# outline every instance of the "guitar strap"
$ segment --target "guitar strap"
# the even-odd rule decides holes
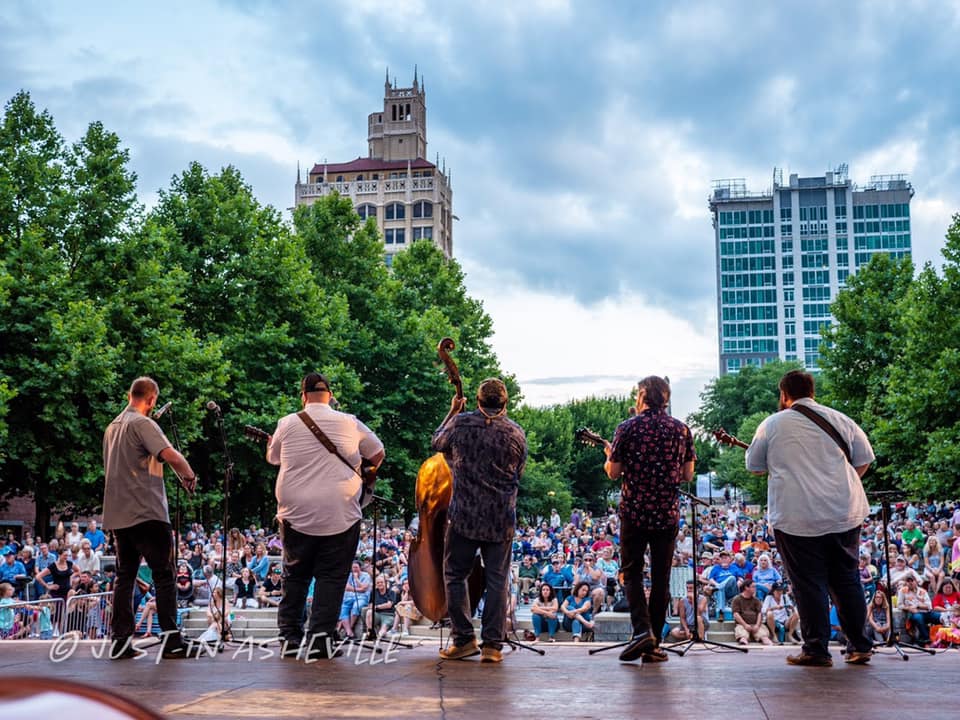
[[[360,474],[354,466],[341,454],[336,446],[316,424],[305,410],[297,413],[297,415],[325,448],[337,457],[356,474]]]
[[[793,402],[791,409],[799,412],[815,423],[834,440],[845,456],[848,462],[853,466],[852,456],[849,448],[847,444],[835,427],[821,415],[810,408]]]

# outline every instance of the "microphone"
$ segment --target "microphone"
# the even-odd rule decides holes
[[[206,410],[214,412],[217,416],[221,416],[222,414],[221,410],[219,406],[215,401],[211,400],[206,403]]]
[[[172,401],[169,401],[160,408],[154,411],[152,416],[154,420],[159,420],[171,407],[173,403]]]

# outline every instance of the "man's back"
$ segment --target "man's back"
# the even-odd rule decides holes
[[[852,465],[833,439],[815,423],[797,411],[785,409],[765,419],[758,428],[746,456],[747,470],[768,472],[768,501],[770,522],[777,529],[794,535],[811,536],[844,531],[860,524],[869,513],[869,506],[858,474],[854,467],[869,464],[875,457],[864,432],[848,417],[809,398],[800,398],[796,403],[805,405],[822,416],[835,427],[850,449],[852,458]]]

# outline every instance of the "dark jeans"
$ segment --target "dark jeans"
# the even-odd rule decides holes
[[[473,568],[478,548],[484,564],[485,582],[485,594],[482,617],[481,636],[484,646],[500,649],[506,635],[505,627],[510,571],[512,536],[501,542],[479,541],[464,537],[448,526],[445,534],[444,557],[444,578],[449,616],[452,628],[451,633],[456,645],[465,644],[475,637],[472,622],[467,580]]]
[[[846,641],[847,650],[866,652],[872,649],[872,643],[865,635],[866,605],[858,568],[860,529],[859,525],[847,531],[814,537],[796,536],[775,529],[776,543],[792,586],[799,614],[804,653],[821,657],[829,657],[828,643],[831,633],[830,616],[828,597],[833,599]]]
[[[288,522],[282,521],[280,530],[283,547],[283,575],[282,596],[278,609],[278,627],[280,635],[291,644],[299,644],[303,638],[303,624],[305,603],[311,580],[315,580],[312,607],[308,624],[308,634],[311,638],[324,633],[330,638],[334,637],[345,586],[357,548],[360,532],[360,521],[342,533],[329,536],[311,536],[293,529]]]
[[[157,618],[162,631],[167,634],[177,631],[176,618],[177,611],[174,563],[174,550],[171,524],[153,519],[130,527],[115,530],[117,571],[113,600],[112,629],[113,638],[121,640],[133,635],[135,613],[133,605],[133,594],[141,557],[145,559],[152,572],[156,596]],[[178,635],[169,635],[168,646],[178,641]]]
[[[624,588],[629,605],[634,637],[648,631],[657,639],[665,623],[669,597],[669,579],[677,531],[676,527],[665,530],[643,530],[624,524],[621,529],[621,567],[624,578]],[[650,549],[651,567],[651,589],[649,603],[644,591],[644,555],[648,545]]]

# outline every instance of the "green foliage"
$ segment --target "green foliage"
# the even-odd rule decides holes
[[[727,485],[740,489],[749,496],[752,501],[761,504],[766,504],[767,492],[767,475],[756,475],[746,470],[744,456],[745,451],[738,447],[723,447],[719,452],[715,462],[715,470],[717,474],[717,483],[719,487]],[[759,424],[771,413],[763,412],[758,412],[743,419],[736,428],[735,436],[747,442],[753,437]]]
[[[802,367],[796,362],[773,361],[761,367],[747,366],[735,374],[724,375],[711,381],[700,395],[701,407],[687,418],[688,424],[702,437],[721,428],[728,430],[739,427],[744,418],[757,413],[769,414],[777,410],[779,397],[778,388],[779,381],[786,372]]]

